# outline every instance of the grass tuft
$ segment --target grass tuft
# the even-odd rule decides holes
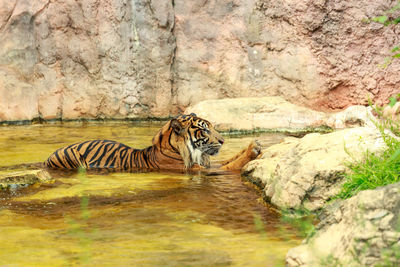
[[[347,164],[347,167],[351,170],[345,176],[345,182],[340,193],[335,197],[343,199],[349,198],[363,190],[372,189],[382,186],[395,183],[400,181],[400,141],[394,137],[386,133],[385,130],[389,130],[397,136],[400,136],[400,122],[388,118],[384,118],[381,111],[377,108],[374,109],[380,119],[376,124],[382,135],[387,147],[385,150],[380,153],[371,153],[367,151],[362,160]]]

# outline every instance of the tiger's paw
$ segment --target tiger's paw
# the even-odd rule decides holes
[[[251,142],[247,150],[248,152],[247,154],[251,160],[253,160],[257,158],[261,153],[261,147],[258,141],[256,140],[255,140]]]

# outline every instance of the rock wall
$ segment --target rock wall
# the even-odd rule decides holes
[[[267,44],[265,49],[270,53],[271,66],[275,66],[271,72],[275,74],[274,80],[278,80],[284,90],[290,90],[292,96],[290,100],[306,104],[319,109],[341,109],[354,104],[366,104],[368,97],[379,102],[385,101],[390,95],[399,90],[400,76],[396,74],[400,69],[400,62],[397,61],[386,69],[379,68],[384,62],[384,58],[390,54],[389,50],[400,42],[399,35],[400,27],[393,26],[388,27],[375,23],[364,23],[365,19],[384,14],[384,11],[395,5],[398,1],[385,1],[351,0],[347,1],[335,0],[308,0],[297,1],[279,0],[277,1],[260,1],[257,5],[257,9],[264,14],[264,20],[261,28],[267,38],[261,40]]]
[[[38,116],[48,119],[56,118],[105,117],[163,116],[170,110],[171,88],[171,66],[174,57],[175,41],[172,31],[174,24],[174,15],[171,2],[156,2],[124,0],[63,0],[57,1],[39,0],[0,1],[0,120],[14,120],[31,119]]]
[[[363,23],[363,19],[379,15],[395,4],[395,0],[372,1],[342,0],[302,0],[298,1],[236,0],[167,1],[153,0],[10,0],[0,2],[0,120],[21,120],[39,117],[45,118],[146,117],[151,116],[164,117],[182,112],[186,107],[206,99],[248,96],[281,96],[294,103],[311,107],[318,110],[330,110],[341,109],[353,104],[365,104],[367,96],[382,102],[400,88],[400,60],[395,61],[385,69],[379,68],[392,47],[400,43],[399,26],[385,27],[376,23]]]

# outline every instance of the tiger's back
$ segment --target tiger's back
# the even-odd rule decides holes
[[[145,159],[141,159],[140,157],[135,158],[135,155],[140,151],[118,142],[107,140],[92,140],[73,144],[56,150],[45,162],[45,166],[52,168],[63,169],[75,169],[80,167],[87,168],[93,168],[128,169],[134,167],[136,167],[131,164],[136,161],[140,165],[149,166],[145,163]]]

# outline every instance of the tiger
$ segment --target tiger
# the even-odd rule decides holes
[[[52,153],[44,163],[45,167],[53,169],[76,169],[80,168],[89,169],[105,169],[128,170],[140,169],[159,170],[182,170],[204,168],[211,168],[210,157],[218,154],[225,141],[221,134],[216,131],[210,122],[197,116],[196,114],[192,113],[188,115],[180,115],[167,122],[152,139],[152,145],[144,149],[135,149],[116,141],[106,140],[94,140],[75,143],[59,149]],[[259,144],[253,141],[249,146],[230,159],[217,163],[216,167],[225,170],[239,170],[250,161],[254,159],[259,155],[261,150]]]

